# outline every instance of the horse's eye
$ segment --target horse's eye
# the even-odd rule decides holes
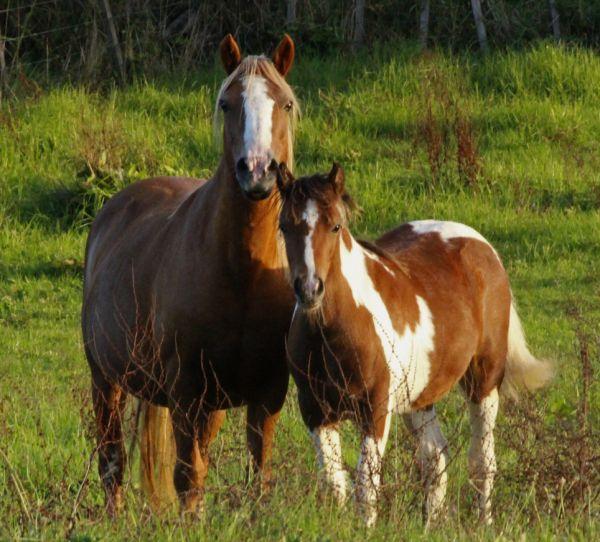
[[[218,105],[220,109],[224,112],[226,112],[229,110],[229,106],[227,102],[223,99],[220,99]]]
[[[284,107],[284,110],[289,112],[292,109],[293,105],[292,101],[290,101],[286,103]]]
[[[280,223],[279,226],[280,231],[285,234],[286,232],[287,234],[288,229],[286,225]]]
[[[332,229],[331,231],[334,233],[340,232],[341,226],[340,224],[336,224]]]

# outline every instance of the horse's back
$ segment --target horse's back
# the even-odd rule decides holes
[[[417,279],[421,273],[427,274],[432,273],[439,276],[445,272],[467,267],[472,271],[474,267],[483,267],[487,270],[495,270],[501,274],[505,274],[499,255],[490,243],[478,232],[469,226],[459,223],[447,221],[422,220],[406,223],[386,233],[377,240],[376,244],[401,263]]]
[[[94,270],[102,259],[118,242],[141,234],[141,224],[144,223],[156,230],[190,195],[208,181],[199,179],[179,177],[156,177],[133,183],[112,197],[104,206],[98,214],[94,221],[87,241],[85,270],[86,282],[88,284]]]

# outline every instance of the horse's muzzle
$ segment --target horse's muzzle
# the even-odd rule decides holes
[[[248,166],[248,161],[243,158],[236,163],[236,177],[245,196],[254,201],[258,201],[268,198],[274,188],[276,180],[277,162],[273,159],[266,168],[262,167],[255,167],[251,170]]]
[[[324,283],[322,279],[318,277],[310,281],[297,277],[294,281],[293,285],[296,298],[301,307],[307,310],[312,310],[319,307],[324,295]]]

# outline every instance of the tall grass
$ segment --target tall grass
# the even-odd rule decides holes
[[[521,52],[495,53],[485,58],[440,53],[423,57],[411,46],[382,47],[353,56],[301,57],[291,77],[305,110],[297,139],[297,174],[326,170],[335,159],[345,167],[350,190],[364,210],[352,229],[371,238],[405,220],[431,217],[468,222],[490,239],[504,259],[533,352],[557,360],[557,381],[544,393],[501,408],[497,440],[499,472],[495,495],[495,525],[486,531],[478,527],[470,510],[473,498],[466,477],[467,421],[462,397],[454,393],[439,407],[453,458],[450,464],[449,517],[439,528],[424,534],[420,518],[421,498],[410,435],[395,421],[385,467],[380,523],[368,534],[350,508],[340,511],[326,498],[318,502],[315,460],[291,390],[276,439],[274,463],[276,484],[272,495],[257,500],[243,486],[245,459],[241,412],[233,411],[212,448],[213,465],[209,476],[207,516],[195,525],[153,516],[139,495],[134,457],[129,476],[128,506],[122,518],[111,523],[103,517],[101,488],[96,472],[88,375],[78,330],[83,246],[90,220],[106,198],[126,184],[153,174],[211,175],[219,158],[210,133],[213,101],[222,72],[209,66],[181,78],[164,77],[98,93],[67,85],[37,90],[20,101],[4,102],[0,111],[0,470],[0,538],[46,538],[253,539],[435,539],[598,538],[600,513],[598,459],[600,310],[600,170],[598,161],[600,57],[587,50],[542,44]],[[344,449],[348,468],[356,462],[355,445]],[[343,442],[356,444],[356,435],[346,427]]]

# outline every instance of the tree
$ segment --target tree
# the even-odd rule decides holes
[[[555,40],[559,41],[561,37],[560,33],[559,14],[557,9],[555,0],[548,0],[549,8],[550,10],[551,22],[553,33]]]
[[[365,30],[365,22],[364,18],[365,6],[365,0],[355,0],[354,27],[353,45],[357,49],[362,46],[364,42]]]
[[[287,0],[287,4],[286,23],[289,26],[295,24],[296,20],[296,14],[297,0]]]
[[[471,0],[472,9],[476,27],[477,35],[481,50],[485,53],[488,49],[486,30],[483,18],[481,4],[480,0]]]
[[[422,49],[426,49],[427,45],[429,25],[430,5],[430,0],[421,0],[421,8],[419,20],[419,38],[420,44]]]

